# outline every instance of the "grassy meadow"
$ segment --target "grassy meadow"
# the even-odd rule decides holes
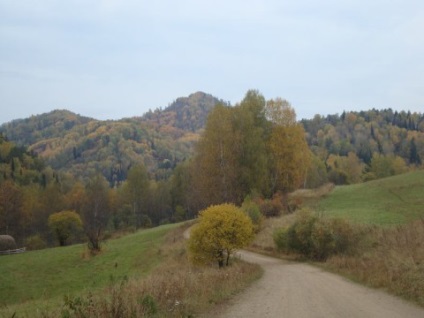
[[[99,255],[91,256],[87,249],[85,244],[53,248],[0,257],[0,272],[8,275],[0,275],[0,306],[18,304],[40,300],[48,300],[58,297],[60,301],[64,295],[73,295],[85,291],[92,290],[104,287],[113,280],[117,280],[127,277],[139,277],[147,274],[161,261],[160,249],[164,235],[176,225],[169,225],[150,229],[127,235],[115,240],[110,240],[105,243],[103,251]]]
[[[8,275],[0,275],[0,317],[131,317],[160,317],[167,316],[175,317],[188,316],[207,311],[213,305],[222,301],[244,288],[255,279],[260,278],[261,272],[260,267],[235,260],[233,266],[220,270],[216,268],[195,268],[188,262],[183,234],[189,224],[168,225],[141,231],[110,240],[105,244],[102,252],[94,256],[90,255],[84,244],[50,249],[0,257],[0,272]]]
[[[420,218],[424,218],[424,171],[422,170],[377,180],[353,185],[335,187],[333,191],[319,202],[318,207],[318,211],[329,217],[337,217],[346,218],[359,223],[365,224],[388,225],[393,225],[404,224]]]

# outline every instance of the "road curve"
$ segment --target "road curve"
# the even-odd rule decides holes
[[[235,297],[208,316],[213,317],[229,317],[234,318],[245,317],[292,317],[296,318],[317,317],[328,318],[332,317],[385,318],[405,318],[409,317],[413,318],[424,317],[424,309],[416,306],[386,293],[361,286],[339,276],[306,264],[285,261],[245,251],[240,251],[239,255],[242,260],[261,265],[264,270],[264,275],[243,293]]]

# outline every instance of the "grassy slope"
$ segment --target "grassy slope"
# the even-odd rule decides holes
[[[164,236],[174,225],[168,225],[135,233],[115,240],[108,241],[104,247],[104,252],[94,257],[87,257],[85,244],[59,248],[55,248],[15,255],[0,257],[0,306],[34,300],[40,300],[71,295],[86,290],[102,287],[109,283],[112,279],[120,279],[124,277],[141,276],[147,274],[160,260],[160,245]]]
[[[324,199],[319,203],[319,209],[326,215],[347,218],[357,222],[364,223],[384,225],[389,225],[406,223],[412,220],[424,217],[424,171],[417,171],[392,177],[354,185],[337,187]]]
[[[259,266],[246,263],[235,260],[232,265],[221,270],[216,267],[195,267],[190,264],[186,253],[184,232],[191,223],[166,226],[140,232],[111,241],[100,255],[86,259],[83,245],[28,253],[14,257],[0,258],[0,271],[12,275],[10,279],[0,275],[0,304],[8,295],[7,288],[19,284],[21,293],[13,292],[16,301],[10,305],[0,305],[0,317],[39,317],[50,318],[63,317],[138,317],[151,316],[150,311],[153,307],[157,309],[156,317],[192,317],[213,309],[214,304],[222,302],[245,288],[262,274]],[[68,301],[63,301],[64,295],[71,296]],[[24,302],[24,297],[35,299]],[[114,276],[112,284],[109,276]],[[28,279],[21,279],[25,274]],[[152,301],[145,302],[146,297]],[[129,279],[122,280],[127,275]]]

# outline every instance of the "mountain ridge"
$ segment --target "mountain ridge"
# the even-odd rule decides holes
[[[100,120],[79,115],[67,110],[57,110],[23,119],[18,119],[0,126],[0,131],[10,140],[19,145],[26,147],[46,160],[47,164],[58,171],[69,172],[74,175],[86,177],[99,169],[112,184],[125,180],[127,171],[132,164],[144,164],[151,175],[157,179],[167,178],[176,164],[191,156],[194,150],[194,145],[199,137],[199,131],[203,128],[208,114],[216,104],[224,102],[213,96],[202,92],[197,92],[185,97],[178,98],[166,108],[148,112],[140,117],[125,118],[118,120]]]
[[[205,125],[208,114],[218,103],[229,105],[225,102],[205,92],[196,92],[185,97],[179,97],[163,109],[150,110],[141,116],[137,116],[115,120],[100,120],[79,115],[67,110],[54,110],[47,113],[13,121],[0,126],[0,132],[19,146],[23,146],[44,159],[52,168],[62,172],[68,172],[75,176],[86,178],[92,173],[100,171],[109,181],[113,185],[125,180],[128,169],[135,164],[145,165],[151,177],[157,180],[162,180],[168,178],[177,164],[191,157],[194,153],[195,145]],[[350,153],[355,154],[358,164],[366,163],[370,168],[375,154],[382,156],[382,160],[402,159],[405,165],[420,165],[424,158],[424,114],[403,111],[399,112],[389,109],[356,112],[354,111],[325,116],[317,115],[312,119],[299,121],[305,128],[308,145],[317,158],[322,164],[315,168],[325,174],[329,171],[330,181],[337,183],[349,182],[345,175],[345,171],[340,170],[340,164]],[[382,176],[379,171],[376,176],[367,173],[367,179]],[[360,178],[357,176],[350,181]]]

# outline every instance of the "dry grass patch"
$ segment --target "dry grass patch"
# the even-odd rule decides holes
[[[284,215],[278,217],[268,218],[263,221],[261,229],[257,234],[254,239],[250,246],[252,250],[256,250],[265,251],[269,253],[273,253],[276,252],[276,247],[273,239],[273,235],[276,230],[283,227],[287,227],[295,221],[296,217],[296,213]]]
[[[385,289],[392,293],[414,301],[424,307],[424,220],[418,220],[408,224],[390,228],[370,227],[368,235],[368,248],[364,249],[361,254],[354,256],[336,256],[327,260],[325,267],[353,278],[370,286]]]
[[[300,189],[293,192],[289,194],[289,200],[300,203],[304,206],[306,205],[309,206],[317,204],[319,200],[325,197],[333,190],[335,186],[331,183],[327,183],[315,189]]]

